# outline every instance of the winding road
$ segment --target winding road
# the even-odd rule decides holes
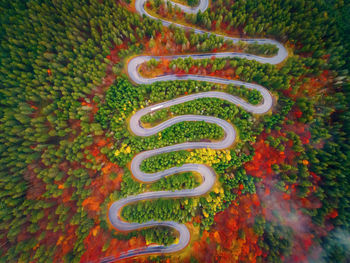
[[[190,56],[194,59],[199,59],[215,57],[238,57],[255,60],[261,63],[279,64],[287,57],[288,53],[282,44],[274,40],[264,39],[241,39],[222,36],[226,39],[230,39],[235,42],[240,41],[275,44],[279,49],[278,54],[273,57],[263,57],[247,54],[230,52],[190,55],[168,56],[159,57],[151,56],[139,56],[132,59],[128,65],[128,75],[136,84],[150,84],[157,81],[186,80],[194,80],[225,84],[232,84],[258,90],[264,99],[260,105],[252,105],[240,98],[223,92],[215,91],[197,93],[181,97],[144,108],[136,112],[130,119],[130,128],[135,135],[142,136],[151,136],[177,123],[185,121],[203,121],[216,124],[224,130],[225,136],[221,141],[213,142],[188,142],[139,153],[133,159],[131,163],[131,171],[134,177],[143,182],[154,182],[166,176],[189,171],[199,173],[202,177],[202,184],[194,189],[190,189],[171,191],[146,192],[141,194],[126,197],[113,203],[109,210],[109,219],[112,225],[119,230],[130,231],[148,227],[165,226],[175,229],[179,234],[179,242],[168,246],[160,245],[152,245],[123,252],[118,258],[113,257],[105,258],[100,262],[108,262],[135,256],[149,254],[176,252],[186,247],[190,240],[190,233],[186,226],[173,221],[167,221],[161,222],[152,220],[145,223],[126,222],[121,216],[121,211],[124,206],[138,201],[165,198],[193,197],[202,195],[208,192],[214,184],[216,179],[216,174],[210,167],[200,164],[186,164],[180,167],[173,167],[169,169],[151,174],[142,172],[139,167],[143,160],[162,153],[199,148],[224,149],[229,147],[234,143],[236,136],[235,128],[231,124],[224,120],[209,116],[191,115],[176,116],[154,127],[148,128],[143,127],[140,121],[141,117],[157,110],[201,98],[218,98],[237,105],[254,114],[263,114],[269,111],[272,105],[272,98],[267,89],[259,85],[244,82],[213,77],[201,76],[188,74],[180,77],[175,75],[166,75],[148,79],[141,76],[138,69],[141,64],[153,58],[158,60],[162,58],[172,59],[181,57],[185,58]],[[200,0],[199,7],[192,8],[177,4],[185,13],[197,13],[200,9],[203,13],[208,7],[208,0]],[[145,0],[135,0],[136,10],[142,15],[157,19],[146,12],[144,8]],[[168,27],[171,23],[161,19],[162,24]],[[194,29],[199,34],[210,33],[202,30]],[[192,29],[179,24],[173,24],[186,29]]]

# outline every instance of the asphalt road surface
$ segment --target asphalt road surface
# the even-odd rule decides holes
[[[276,45],[279,49],[278,54],[273,57],[262,57],[249,54],[229,52],[158,57],[152,56],[139,56],[132,59],[128,65],[128,75],[136,84],[149,84],[159,81],[184,80],[193,80],[224,84],[232,84],[258,90],[263,98],[260,105],[252,105],[240,98],[223,92],[215,91],[197,93],[181,97],[144,108],[136,112],[130,119],[130,128],[135,135],[142,136],[151,136],[177,123],[185,121],[203,121],[216,124],[224,130],[225,136],[221,141],[209,142],[188,142],[139,153],[133,159],[131,163],[131,171],[134,177],[143,182],[147,183],[154,182],[164,177],[184,172],[196,172],[202,176],[202,184],[194,189],[190,189],[171,191],[146,192],[141,194],[126,197],[113,203],[109,210],[109,220],[114,227],[122,231],[128,231],[157,226],[165,226],[175,229],[179,234],[178,242],[169,246],[159,245],[151,245],[123,252],[118,258],[113,257],[105,258],[100,262],[109,262],[124,258],[148,254],[167,253],[179,251],[187,246],[190,240],[190,233],[186,226],[173,221],[156,221],[152,220],[144,223],[126,222],[121,216],[121,211],[124,206],[136,202],[161,198],[175,198],[200,196],[209,192],[216,180],[216,174],[211,168],[202,164],[187,164],[154,173],[145,173],[140,170],[140,164],[146,159],[158,154],[182,150],[202,148],[223,149],[230,147],[234,143],[236,136],[236,130],[231,124],[224,120],[215,117],[196,115],[183,115],[172,118],[154,127],[146,128],[141,125],[140,118],[152,112],[175,105],[201,98],[218,98],[237,105],[254,114],[263,114],[269,111],[272,105],[272,97],[267,89],[259,85],[234,80],[230,80],[214,77],[193,75],[189,74],[181,76],[173,75],[164,75],[150,79],[142,77],[139,73],[138,69],[141,64],[153,58],[157,60],[162,58],[175,59],[180,57],[185,58],[190,56],[194,59],[201,59],[214,57],[239,57],[257,61],[261,63],[277,64],[281,62],[287,57],[288,53],[282,44],[274,40],[266,39],[242,39],[222,36],[226,39],[230,39],[235,42],[242,41],[261,44],[268,43]],[[208,0],[201,0],[198,7],[193,8],[177,4],[185,13],[197,13],[200,9],[203,13],[208,8]],[[135,0],[136,10],[142,15],[157,19],[146,12],[144,8],[145,0]],[[186,26],[162,20],[163,25],[167,26],[171,24],[188,29]],[[198,34],[211,33],[202,30],[194,29]]]

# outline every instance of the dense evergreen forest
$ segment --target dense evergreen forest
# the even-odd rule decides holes
[[[177,233],[166,227],[147,228],[140,231],[121,232],[111,226],[107,213],[111,203],[124,197],[150,191],[190,189],[201,185],[199,174],[187,172],[164,178],[152,184],[140,183],[130,174],[129,165],[134,156],[143,151],[191,141],[220,140],[225,136],[223,130],[215,124],[203,122],[181,122],[149,137],[137,137],[130,130],[128,124],[131,115],[141,108],[178,97],[208,91],[222,91],[237,96],[254,105],[261,103],[261,94],[244,87],[186,80],[137,85],[128,80],[126,65],[132,56],[143,54],[161,55],[227,51],[243,52],[270,57],[278,52],[274,46],[230,42],[216,36],[200,35],[171,26],[166,28],[157,20],[152,20],[135,12],[134,2],[126,0],[51,0],[14,0],[0,2],[0,168],[0,262],[99,262],[102,258],[117,257],[121,252],[149,244],[171,244],[177,241]],[[160,199],[128,205],[120,213],[127,221],[169,220],[184,223],[194,231],[189,248],[177,254],[137,257],[126,262],[348,262],[350,230],[350,86],[349,81],[350,59],[350,2],[346,0],[260,0],[212,0],[206,12],[189,15],[160,0],[149,0],[145,6],[156,16],[195,27],[241,37],[265,37],[280,40],[287,48],[290,56],[280,65],[263,64],[242,58],[176,59],[151,60],[140,68],[140,75],[151,77],[155,74],[197,74],[252,82],[266,87],[274,96],[274,107],[269,114],[258,116],[220,99],[202,98],[157,111],[141,118],[143,125],[152,127],[172,117],[188,114],[212,116],[226,120],[235,126],[239,136],[233,148],[222,150],[199,149],[177,151],[151,157],[141,164],[141,171],[153,172],[188,163],[200,163],[212,167],[219,178],[209,194],[194,198]],[[199,0],[179,1],[179,3],[196,6]]]

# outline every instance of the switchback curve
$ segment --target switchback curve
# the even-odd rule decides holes
[[[130,128],[137,136],[151,136],[179,122],[186,121],[203,121],[219,125],[226,132],[223,140],[216,142],[187,142],[140,153],[134,157],[131,163],[131,171],[134,177],[143,182],[154,182],[165,176],[188,171],[196,172],[201,175],[203,181],[201,185],[193,189],[170,191],[147,192],[137,195],[129,196],[113,203],[109,210],[109,219],[112,225],[121,231],[128,231],[155,226],[168,226],[179,232],[179,242],[168,246],[158,245],[152,245],[123,252],[118,258],[113,257],[105,258],[102,262],[108,262],[124,258],[148,254],[177,252],[187,246],[190,240],[190,233],[186,226],[173,221],[160,222],[152,220],[142,224],[124,221],[120,214],[123,207],[129,204],[144,200],[163,198],[193,197],[202,195],[208,192],[215,182],[216,174],[210,167],[200,164],[186,164],[180,167],[175,167],[159,172],[151,174],[145,173],[140,170],[140,165],[142,161],[152,156],[163,153],[188,149],[204,148],[219,149],[224,149],[229,147],[234,143],[236,136],[235,128],[229,123],[224,120],[213,117],[194,115],[177,116],[151,128],[145,128],[141,125],[140,118],[149,113],[178,104],[205,97],[219,98],[237,105],[254,114],[263,114],[269,111],[272,106],[272,98],[267,89],[259,85],[240,81],[212,77],[187,74],[183,76],[169,75],[160,76],[150,79],[141,76],[138,69],[141,64],[153,58],[157,60],[164,58],[171,59],[191,57],[195,59],[201,59],[214,57],[239,57],[257,61],[261,63],[277,64],[281,62],[287,57],[288,53],[282,44],[274,40],[266,39],[241,39],[222,36],[226,39],[230,39],[235,42],[240,41],[275,44],[279,49],[278,54],[273,57],[262,57],[243,53],[229,52],[189,55],[167,56],[160,57],[150,56],[138,56],[128,62],[128,75],[136,84],[149,84],[159,81],[184,80],[194,80],[225,84],[232,84],[258,90],[264,99],[260,105],[252,105],[240,98],[223,92],[214,91],[192,94],[147,107],[136,112],[130,119]],[[198,7],[192,8],[177,4],[184,12],[195,13],[199,11],[205,11],[208,6],[208,0],[201,0]],[[156,19],[145,11],[144,6],[146,0],[135,0],[136,10],[141,14]],[[211,33],[198,29],[193,30],[198,34]],[[168,26],[172,23],[161,19],[163,25]],[[175,25],[187,29],[192,29],[180,24],[173,23]]]

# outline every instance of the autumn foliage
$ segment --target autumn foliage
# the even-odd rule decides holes
[[[193,253],[199,262],[256,262],[256,258],[262,254],[262,250],[258,246],[257,242],[259,238],[254,232],[252,227],[256,213],[260,210],[260,202],[258,196],[254,194],[255,195],[249,195],[241,196],[226,210],[220,213],[215,216],[215,226],[208,232],[205,230],[201,239],[193,244]]]

